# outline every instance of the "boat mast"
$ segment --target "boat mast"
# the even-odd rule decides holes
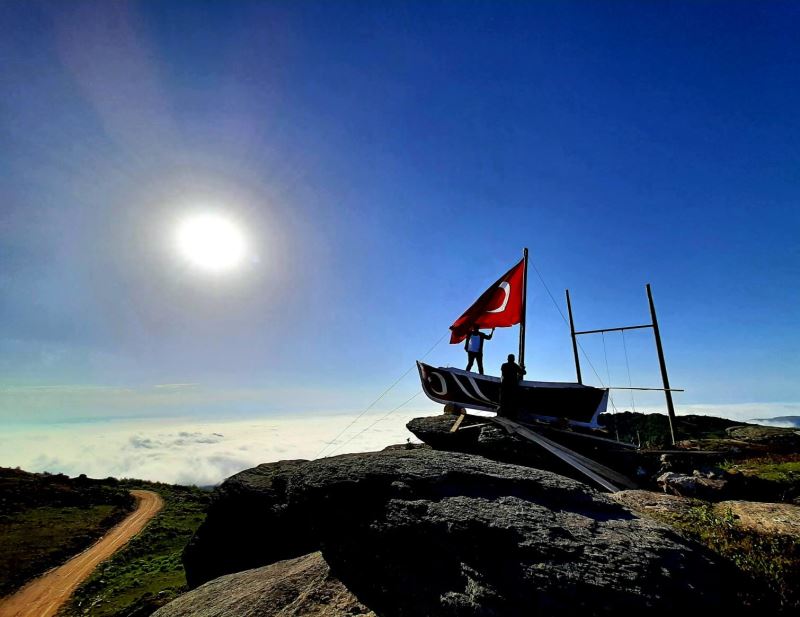
[[[520,366],[524,369],[525,367],[525,342],[526,320],[527,277],[528,263],[528,249],[524,247],[523,252],[524,265],[523,276],[523,280],[522,301],[520,327],[519,354],[518,361]]]

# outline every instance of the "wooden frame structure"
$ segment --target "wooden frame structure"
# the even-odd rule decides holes
[[[566,298],[576,371],[578,383],[583,383],[582,379],[578,347],[577,336],[591,334],[638,329],[652,328],[662,377],[663,388],[639,388],[609,387],[609,389],[654,390],[659,390],[665,393],[672,443],[675,444],[675,428],[676,420],[672,395],[672,391],[683,391],[670,387],[658,322],[650,284],[648,282],[646,289],[652,323],[639,325],[578,331],[575,330],[569,290],[566,290]]]

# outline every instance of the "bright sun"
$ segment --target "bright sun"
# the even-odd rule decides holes
[[[206,214],[193,216],[185,220],[179,225],[177,233],[178,248],[182,256],[195,266],[210,272],[221,272],[231,270],[240,265],[245,257],[246,243],[244,235],[239,227],[233,221],[218,215]]]

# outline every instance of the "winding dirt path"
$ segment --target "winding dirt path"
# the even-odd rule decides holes
[[[14,594],[0,601],[0,617],[52,617],[74,591],[92,572],[100,563],[112,555],[143,529],[146,524],[163,508],[163,500],[157,493],[141,490],[130,491],[137,498],[137,507],[129,516],[110,530],[97,542],[62,565],[51,570],[30,582]]]

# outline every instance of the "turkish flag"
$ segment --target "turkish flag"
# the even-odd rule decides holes
[[[484,292],[473,305],[466,310],[450,327],[451,331],[450,343],[455,344],[464,340],[475,326],[482,328],[508,327],[520,323],[522,316],[524,269],[524,258],[506,273]]]

